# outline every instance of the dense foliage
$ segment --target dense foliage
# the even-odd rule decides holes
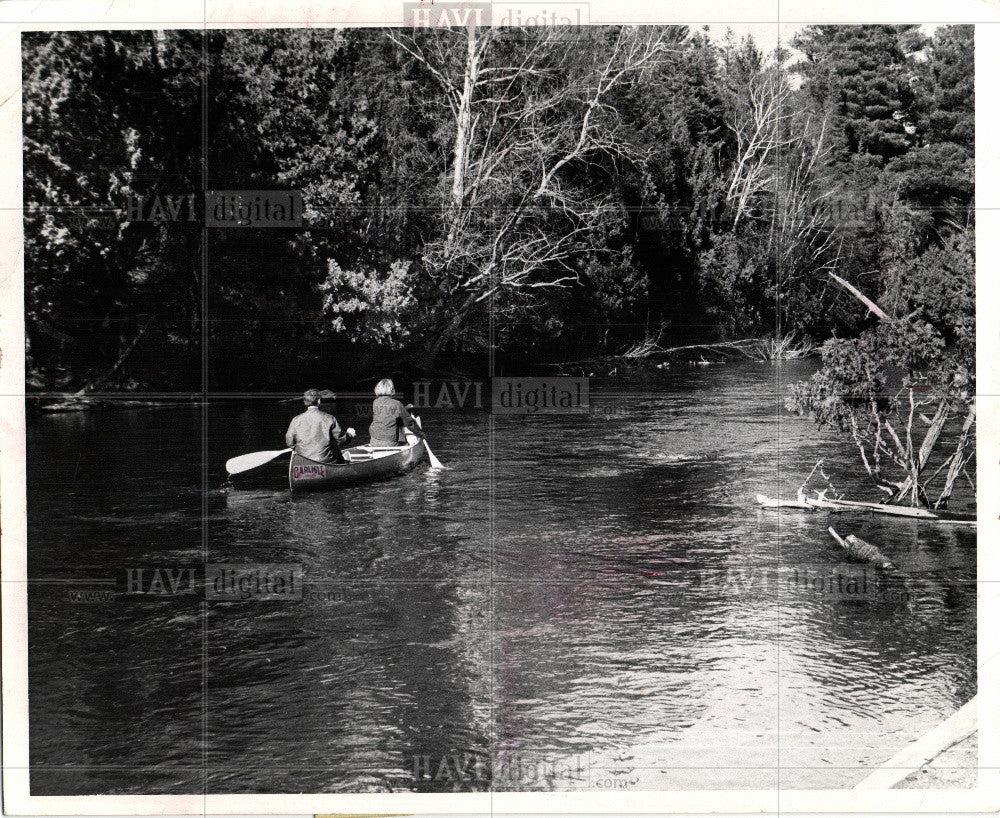
[[[806,92],[834,100],[835,125],[844,135],[838,173],[843,179],[871,179],[865,189],[882,199],[870,228],[858,232],[857,258],[871,258],[868,288],[875,318],[852,338],[831,338],[822,347],[823,366],[809,382],[795,385],[789,406],[852,435],[868,475],[895,500],[946,506],[958,479],[974,480],[967,469],[974,458],[975,384],[975,299],[974,226],[972,217],[974,145],[973,46],[971,26],[939,28],[930,42],[924,43],[911,28],[896,29],[898,45],[922,46],[919,62],[910,65],[902,51],[883,38],[878,50],[838,28],[811,30],[800,39],[809,55],[836,54],[840,68],[834,79],[821,59],[807,72]],[[839,61],[858,51],[882,57],[864,64],[862,74],[846,70]],[[947,424],[954,415],[961,421],[959,429]]]
[[[939,27],[930,39],[912,26],[816,26],[800,32],[791,53],[763,54],[750,42],[715,42],[685,27],[590,28],[575,39],[520,29],[376,30],[292,30],[26,33],[23,38],[26,308],[30,384],[40,388],[199,387],[205,344],[212,388],[270,388],[322,369],[328,383],[379,366],[428,369],[483,354],[492,335],[501,350],[553,358],[610,352],[646,338],[706,341],[738,335],[799,333],[827,343],[825,378],[799,394],[801,408],[831,422],[847,422],[848,403],[820,411],[832,395],[882,388],[865,355],[930,380],[952,374],[960,392],[972,382],[973,43],[971,26]],[[302,228],[203,229],[204,190],[302,190],[305,207]],[[831,271],[854,284],[894,319],[880,322],[830,279]]]

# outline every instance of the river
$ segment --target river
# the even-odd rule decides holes
[[[867,515],[760,511],[754,495],[791,496],[820,456],[839,491],[868,499],[852,445],[781,409],[788,381],[807,373],[811,363],[777,366],[745,363],[593,381],[589,413],[494,417],[483,410],[424,410],[422,421],[445,471],[416,470],[395,480],[328,493],[291,496],[283,482],[284,458],[262,471],[256,488],[226,491],[223,462],[237,453],[282,447],[282,432],[298,407],[272,399],[223,400],[189,406],[31,416],[28,427],[30,753],[32,794],[441,791],[579,789],[846,788],[964,704],[976,692],[976,531]],[[197,593],[127,594],[127,571],[207,563],[299,564],[303,598],[215,601]],[[844,564],[826,526],[875,542],[900,568],[890,575]],[[336,413],[365,434],[364,407],[345,403]],[[965,510],[971,499],[967,487],[952,506]]]

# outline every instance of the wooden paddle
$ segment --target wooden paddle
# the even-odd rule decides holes
[[[292,448],[287,448],[283,450],[263,451],[251,453],[229,459],[225,464],[227,472],[232,475],[247,471],[262,465],[270,461],[283,454],[291,452]]]
[[[423,441],[427,452],[431,468],[438,469],[446,469],[443,465],[433,453],[425,436]],[[419,416],[413,416],[418,428],[422,429],[422,425]]]

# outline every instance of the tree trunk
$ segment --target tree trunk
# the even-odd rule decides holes
[[[149,319],[143,324],[134,338],[124,350],[114,365],[107,373],[100,377],[87,383],[84,387],[75,393],[73,397],[82,397],[112,377],[119,369],[137,345],[152,323],[152,319]]]
[[[948,471],[944,488],[935,504],[935,508],[946,508],[953,490],[953,486],[965,463],[964,453],[972,426],[975,420],[976,406],[974,400],[970,405],[951,464]]]
[[[454,335],[461,325],[469,309],[471,309],[478,299],[478,293],[474,292],[467,297],[467,298],[459,308],[456,314],[438,336],[428,351],[431,363],[444,346]]]
[[[479,66],[479,57],[476,46],[476,26],[468,26],[467,53],[462,92],[459,98],[456,119],[456,134],[453,149],[452,192],[452,226],[449,232],[449,248],[454,240],[455,230],[465,197],[465,184],[471,135],[473,93],[478,80]]]
[[[892,502],[902,501],[908,492],[912,494],[912,504],[915,505],[919,491],[918,477],[926,465],[950,412],[950,405],[947,399],[941,401],[923,441],[916,459],[910,463],[910,473],[900,487]]]

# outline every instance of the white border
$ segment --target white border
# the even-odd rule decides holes
[[[994,544],[1000,540],[998,465],[1000,461],[1000,348],[996,318],[1000,313],[1000,294],[995,271],[1000,255],[1000,153],[995,142],[1000,131],[1000,70],[1000,8],[975,0],[871,2],[780,0],[780,23],[811,22],[981,22],[977,29],[977,243],[979,547],[978,551],[980,750],[979,788],[972,790],[893,790],[882,792],[837,790],[507,793],[443,794],[101,796],[33,797],[28,794],[24,368],[20,30],[123,28],[323,27],[334,25],[401,25],[401,0],[336,4],[310,0],[203,2],[191,0],[111,2],[94,0],[10,0],[0,5],[0,351],[0,489],[2,493],[2,599],[4,811],[8,814],[118,815],[123,814],[404,813],[467,814],[500,813],[833,812],[996,812],[1000,807],[1000,707],[997,694],[998,615],[1000,611],[1000,558]],[[674,6],[636,0],[589,0],[591,23],[778,23],[779,0],[703,0]]]

